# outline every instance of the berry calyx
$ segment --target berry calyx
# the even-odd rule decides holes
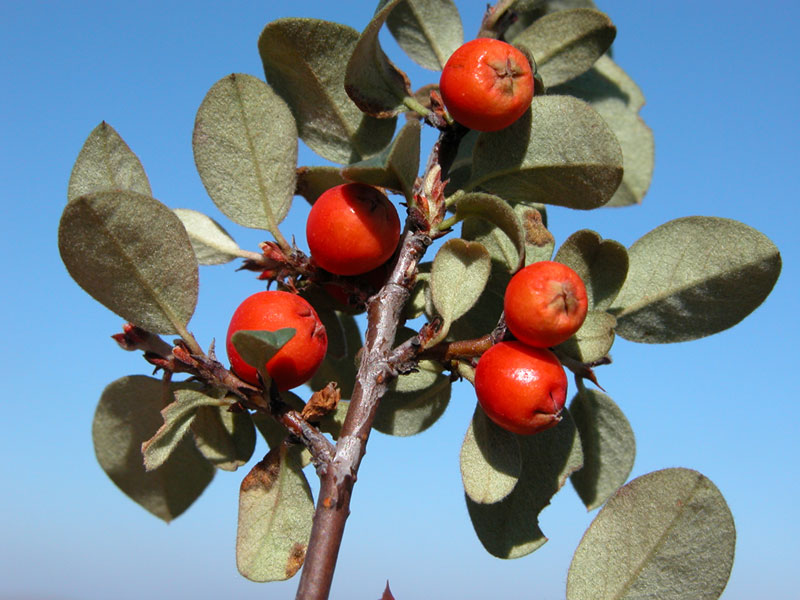
[[[542,261],[531,264],[517,272],[511,279],[505,291],[504,302],[505,319],[507,327],[516,338],[530,346],[546,348],[560,344],[570,338],[583,325],[588,309],[588,299],[584,283],[576,272],[566,265],[552,261]]]
[[[530,63],[525,55],[518,49],[503,41],[487,38],[478,38],[464,44],[453,53],[444,66],[440,79],[440,92],[446,108],[454,119],[468,128],[480,131],[495,131],[505,128],[519,119],[529,107],[534,94],[534,79]]]
[[[294,328],[296,333],[266,364],[266,369],[281,392],[296,387],[310,379],[321,363],[327,350],[327,333],[316,312],[308,302],[295,294],[279,291],[264,291],[252,295],[241,303],[232,316],[226,337],[226,348],[233,372],[243,380],[253,385],[259,385],[258,370],[243,360],[232,344],[233,333],[244,330],[275,331],[284,328]]]
[[[338,275],[359,275],[377,268],[390,258],[397,246],[400,233],[400,221],[394,206],[382,192],[371,186],[359,183],[348,183],[332,188],[321,194],[312,207],[306,225],[307,240],[312,258],[322,269]]]
[[[528,435],[548,429],[558,423],[566,400],[567,378],[563,368],[557,357],[548,349],[531,347],[516,341],[496,343],[480,357],[475,374],[475,387],[478,400],[486,415],[499,426],[514,433]]]

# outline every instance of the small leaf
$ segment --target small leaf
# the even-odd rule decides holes
[[[616,29],[608,16],[596,10],[584,8],[578,8],[569,10],[558,11],[542,17],[514,38],[513,42],[526,48],[531,52],[536,62],[539,74],[548,88],[558,85],[580,75],[592,67],[596,60],[608,50],[616,35]]]
[[[592,68],[581,75],[559,86],[550,88],[549,93],[573,95],[590,103],[596,107],[605,103],[619,101],[631,110],[638,113],[645,103],[644,95],[638,85],[606,54],[596,61]]]
[[[341,175],[341,169],[337,167],[321,166],[315,166],[311,167],[299,167],[297,170],[297,180],[295,194],[303,197],[308,203],[312,205],[322,193],[335,186],[347,183],[347,180]]]
[[[405,110],[404,98],[412,95],[407,75],[399,70],[385,55],[380,45],[378,35],[389,14],[402,0],[390,0],[380,6],[360,36],[347,65],[345,79],[345,90],[350,97],[364,113],[381,118],[393,117]]]
[[[296,456],[282,444],[270,450],[264,459],[256,465],[244,479],[240,489],[238,527],[236,546],[237,567],[242,575],[253,581],[262,582],[290,579],[303,564],[313,519],[314,507],[311,491]]]
[[[169,457],[187,433],[199,407],[204,406],[219,406],[225,402],[215,395],[209,395],[197,390],[176,390],[175,395],[175,400],[166,406],[161,412],[163,423],[151,438],[142,443],[141,452],[144,457],[144,463],[146,471],[151,471],[161,466]]]
[[[471,180],[465,187],[472,189],[480,188],[497,195],[510,202],[553,204],[578,209],[591,209],[605,204],[613,195],[622,180],[622,155],[619,143],[600,115],[586,103],[570,96],[548,96],[534,97],[530,110],[514,124],[501,131],[480,134],[474,151]]]
[[[254,423],[250,415],[244,412],[232,412],[226,407],[200,406],[191,425],[197,448],[209,462],[219,469],[230,471],[234,471],[249,461],[255,448],[256,438]]]
[[[435,71],[441,70],[449,57],[463,42],[463,30],[459,13],[452,0],[405,0],[399,4],[390,12],[386,22],[388,28],[400,47],[420,66]],[[379,11],[389,0],[381,0],[378,6]]]
[[[434,258],[430,282],[432,298],[435,308],[443,320],[441,334],[430,342],[431,346],[444,338],[451,323],[463,316],[477,301],[486,286],[491,269],[491,260],[486,249],[479,242],[469,242],[458,238],[447,241],[439,250]]]
[[[624,175],[620,187],[606,206],[624,206],[640,203],[649,187],[654,167],[654,144],[652,132],[637,113],[644,104],[644,97],[635,82],[605,54],[591,69],[582,75],[556,88],[550,89],[550,93],[573,95],[590,103],[604,119],[620,143],[623,155]]]
[[[418,120],[410,120],[400,131],[392,144],[379,154],[372,158],[345,167],[342,171],[343,176],[350,180],[402,192],[409,201],[412,197],[412,189],[418,174],[420,157],[420,136],[421,126]]]
[[[508,28],[505,35],[507,40],[512,41],[523,31],[529,27],[532,23],[546,15],[559,11],[577,8],[588,8],[597,9],[596,4],[591,0],[515,0],[512,4],[515,20]]]
[[[144,169],[139,159],[114,129],[105,122],[101,122],[89,135],[82,148],[73,167],[70,177],[67,196],[69,201],[92,192],[115,190],[126,190],[150,196],[152,192]]]
[[[211,218],[200,212],[188,209],[174,209],[174,212],[182,222],[188,233],[198,263],[202,265],[212,265],[223,264],[241,256],[241,250],[224,228]]]
[[[488,284],[475,305],[461,318],[451,325],[449,335],[449,339],[462,340],[477,338],[492,332],[495,328],[503,311],[504,292],[511,277],[510,273],[502,269],[494,268],[491,273]]]
[[[198,110],[194,126],[193,147],[198,172],[209,195],[220,210],[233,221],[246,227],[269,230],[274,233],[288,212],[295,189],[295,172],[297,157],[297,131],[294,119],[288,107],[270,87],[255,77],[243,74],[232,74],[217,82],[209,91]]]
[[[519,480],[511,493],[501,501],[491,504],[478,504],[466,496],[468,511],[478,537],[488,552],[499,558],[511,559],[527,555],[542,546],[547,540],[538,524],[538,514],[549,504],[552,497],[563,486],[570,474],[580,468],[582,461],[580,442],[575,426],[567,411],[562,411],[563,418],[557,426],[531,436],[518,436],[522,455],[522,469]]]
[[[213,477],[215,470],[196,449],[191,439],[184,437],[161,467],[152,471],[146,471],[141,452],[142,443],[154,434],[162,422],[161,408],[172,399],[173,390],[185,388],[183,384],[174,384],[165,390],[161,380],[143,376],[132,376],[118,379],[105,388],[96,409],[92,427],[92,436],[97,459],[104,471],[125,494],[157,517],[168,522],[183,513],[201,494]]]
[[[348,60],[355,50],[360,34],[348,26],[320,20],[291,18],[275,20],[266,26],[259,39],[258,46],[267,80],[289,105],[296,120],[301,139],[314,151],[326,159],[344,164],[360,161],[383,150],[391,141],[396,125],[396,119],[379,119],[363,114],[345,92],[345,75]]]
[[[78,197],[67,204],[61,218],[58,243],[61,256],[70,274],[80,286],[99,302],[126,320],[153,333],[180,334],[193,314],[198,295],[198,265],[186,230],[176,215],[164,205],[151,197],[128,191],[105,191]]]
[[[627,252],[623,245],[613,240],[605,240],[596,232],[589,230],[580,230],[572,235],[561,245],[554,259],[572,268],[581,278],[585,284],[590,308],[601,309],[609,308],[619,292],[627,276],[629,262]]]
[[[584,322],[576,333],[566,341],[558,345],[558,351],[571,357],[583,363],[590,363],[598,360],[606,356],[612,347],[615,337],[614,330],[616,323],[614,316],[604,311],[589,310]]]
[[[617,316],[617,333],[630,341],[649,343],[666,343],[692,340],[713,334],[733,326],[761,304],[773,288],[781,269],[781,257],[775,245],[763,234],[737,221],[713,217],[686,217],[671,221],[653,230],[634,243],[629,250],[630,265],[626,281],[610,310]]]
[[[442,373],[442,367],[435,362],[423,360],[418,364],[418,371],[399,376],[391,385],[379,404],[373,427],[382,433],[398,436],[408,436],[415,435],[427,429],[436,422],[446,409],[450,399],[452,383],[449,377]]]
[[[501,250],[502,254],[507,257],[504,261],[508,266],[510,271],[516,271],[523,262],[525,254],[526,235],[519,217],[507,202],[497,196],[481,193],[469,193],[462,197],[456,204],[456,216],[460,221],[470,217],[478,217],[499,227],[511,242],[516,253],[516,263],[512,258],[510,252]]]
[[[571,475],[571,483],[589,511],[602,505],[627,479],[633,467],[636,449],[634,434],[626,417],[610,397],[597,390],[582,388],[571,401],[569,410],[579,431],[584,457],[584,464],[582,468]]]
[[[483,219],[468,217],[462,224],[462,238],[479,242],[486,247],[493,261],[502,268],[513,273],[521,267],[519,251],[510,237],[504,233],[502,229]],[[513,207],[522,228],[524,244],[524,261],[525,265],[540,261],[550,260],[554,247],[554,238],[544,225],[543,218],[544,207],[534,208],[523,204],[519,204]],[[519,230],[516,226],[510,230],[519,242]],[[508,206],[503,202],[503,207]]]
[[[626,206],[641,203],[651,183],[654,168],[655,152],[653,132],[638,115],[626,108],[619,102],[609,102],[594,106],[614,133],[621,145],[623,156],[624,174],[622,183],[606,206],[613,207]]]
[[[522,466],[520,446],[517,436],[501,428],[488,419],[481,408],[477,406],[461,448],[460,461],[462,480],[467,497],[480,504],[489,504],[500,501],[511,493],[518,481]]]
[[[236,350],[244,361],[257,369],[266,385],[270,378],[266,370],[266,365],[278,351],[284,345],[296,334],[295,328],[283,328],[275,331],[257,330],[258,331],[242,330],[238,331],[231,337],[231,341]]]
[[[711,481],[698,472],[678,467],[650,473],[634,480],[622,488],[607,502],[585,534],[573,557],[567,580],[567,600],[655,598],[662,600],[712,600],[718,598],[725,587],[731,570],[735,547],[735,530],[732,515],[723,497]]]

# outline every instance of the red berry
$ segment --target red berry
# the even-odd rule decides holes
[[[455,120],[468,128],[480,131],[496,131],[511,125],[523,115],[530,105],[534,92],[534,80],[530,63],[523,53],[506,42],[488,38],[479,38],[464,44],[453,53],[444,66],[440,80],[440,92],[446,108]]]
[[[400,221],[395,208],[385,195],[374,187],[359,183],[351,183],[337,186],[326,191],[314,202],[307,221],[306,232],[311,256],[321,268],[338,275],[358,275],[373,270],[387,261],[392,255],[398,243],[400,232]]]
[[[581,326],[585,320],[588,308],[588,301],[585,286],[579,275],[569,267],[561,263],[550,261],[540,261],[532,264],[517,272],[510,281],[505,291],[504,302],[505,319],[507,327],[516,338],[530,346],[546,348],[560,344],[570,338]]]
[[[547,349],[530,347],[520,342],[512,341],[495,344],[480,357],[475,374],[475,387],[478,400],[486,415],[499,426],[512,432],[525,435],[536,433],[556,425],[561,419],[560,413],[566,401],[567,377],[557,357]]]
[[[324,358],[327,348],[327,337],[325,329],[313,307],[304,299],[294,294],[280,291],[265,291],[254,294],[243,301],[233,314],[227,334],[226,346],[232,369],[242,380],[254,385],[259,385],[257,369],[243,361],[230,340],[235,332],[244,330],[273,331],[284,328],[294,328],[297,333],[266,363],[266,370],[282,392],[305,383],[315,372]]]

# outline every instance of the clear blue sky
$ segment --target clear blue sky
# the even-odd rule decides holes
[[[296,582],[260,585],[245,581],[235,572],[234,547],[238,485],[244,472],[220,473],[194,507],[167,527],[121,494],[96,464],[90,437],[92,414],[104,384],[124,375],[149,372],[141,357],[119,351],[109,338],[122,321],[93,301],[69,279],[56,250],[56,233],[71,166],[88,132],[103,119],[115,127],[145,164],[155,195],[169,206],[202,210],[223,221],[243,247],[255,248],[262,236],[226,222],[209,200],[194,169],[190,140],[195,111],[211,84],[233,71],[263,76],[255,42],[264,24],[281,16],[315,16],[364,28],[376,2],[327,2],[48,2],[11,0],[0,7],[0,67],[4,91],[0,96],[0,183],[5,210],[0,238],[4,285],[0,295],[5,426],[0,441],[0,599],[283,598],[293,598]],[[587,213],[551,210],[551,226],[558,241],[585,226],[628,245],[658,224],[683,215],[716,215],[742,220],[767,234],[781,248],[785,267],[772,296],[741,325],[714,337],[681,345],[641,346],[619,340],[613,350],[615,363],[599,372],[604,387],[625,411],[637,436],[638,453],[633,476],[669,466],[691,467],[709,476],[725,495],[738,526],[737,556],[725,599],[795,598],[800,581],[797,568],[798,424],[800,413],[795,393],[798,273],[797,211],[799,10],[795,2],[642,2],[610,0],[598,3],[619,27],[614,57],[638,82],[649,101],[641,113],[655,132],[657,169],[643,207]],[[488,556],[474,534],[464,505],[457,454],[475,402],[470,387],[458,387],[447,413],[433,428],[411,440],[374,434],[359,478],[332,597],[374,600],[388,578],[397,598],[563,598],[569,558],[591,518],[568,485],[543,513],[541,527],[551,540],[535,554],[509,563]],[[259,284],[230,266],[201,269],[201,301],[191,327],[203,345],[223,337],[231,310]],[[485,2],[460,1],[467,37],[474,36]],[[415,87],[437,80],[437,74],[408,67]],[[282,228],[302,238],[302,211],[296,211]],[[387,43],[387,51],[405,68],[399,52]],[[300,164],[318,161],[304,148]]]

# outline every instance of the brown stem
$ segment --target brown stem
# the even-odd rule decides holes
[[[349,508],[352,491],[361,461],[366,451],[366,446],[379,401],[386,389],[387,384],[395,375],[387,359],[393,344],[403,308],[410,295],[410,289],[418,263],[430,242],[424,233],[406,229],[397,262],[387,284],[369,303],[368,318],[369,325],[361,358],[357,379],[332,462],[321,478],[318,502],[303,570],[296,597],[303,600],[324,600],[328,597]]]

